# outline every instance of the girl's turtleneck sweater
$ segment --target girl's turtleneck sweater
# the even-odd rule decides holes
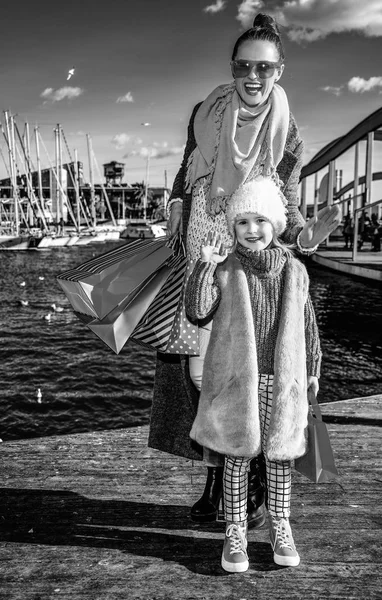
[[[274,356],[276,342],[280,319],[284,284],[284,267],[288,259],[287,255],[284,249],[278,247],[257,251],[246,248],[238,243],[235,252],[241,264],[246,275],[250,294],[255,331],[259,373],[266,374],[273,374]],[[211,316],[216,309],[220,300],[220,291],[215,273],[217,263],[198,260],[189,281],[186,296],[186,310],[191,318],[201,320]],[[307,365],[307,374],[319,377],[320,373],[321,354],[319,336],[313,307],[309,294],[304,310]]]

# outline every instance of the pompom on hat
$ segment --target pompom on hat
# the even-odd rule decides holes
[[[274,181],[268,177],[261,177],[250,181],[240,186],[232,195],[226,207],[226,217],[229,231],[234,237],[234,226],[237,216],[249,213],[254,213],[265,217],[272,225],[277,236],[279,236],[285,230],[287,222],[286,200],[281,191]]]

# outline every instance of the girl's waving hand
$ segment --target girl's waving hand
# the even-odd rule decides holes
[[[213,262],[217,264],[221,263],[226,259],[227,255],[227,250],[224,245],[221,241],[221,236],[211,231],[210,231],[203,241],[201,247],[201,260],[204,262]]]

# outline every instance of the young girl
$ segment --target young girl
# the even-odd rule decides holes
[[[291,490],[291,461],[306,452],[305,430],[307,425],[308,405],[307,392],[317,395],[321,356],[317,326],[308,290],[309,282],[306,269],[278,239],[286,226],[286,214],[282,193],[270,178],[261,178],[244,184],[232,195],[226,214],[228,227],[234,239],[234,249],[228,256],[217,235],[210,233],[203,242],[200,258],[189,281],[186,296],[186,309],[191,318],[200,320],[213,317],[211,337],[205,353],[199,360],[204,363],[198,411],[190,435],[201,445],[225,455],[223,490],[226,531],[221,563],[226,572],[242,572],[248,570],[246,512],[249,462],[262,451],[265,455],[268,493],[268,510],[270,517],[270,538],[276,565],[298,566],[300,559],[295,547],[289,522]]]

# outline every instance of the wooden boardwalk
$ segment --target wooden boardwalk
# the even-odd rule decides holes
[[[199,464],[149,450],[146,445],[148,427],[1,443],[0,540],[0,598],[6,600],[48,600],[53,599],[88,600],[217,600],[365,599],[382,598],[382,517],[381,396],[321,406],[329,427],[341,480],[317,486],[294,473],[291,522],[302,563],[296,568],[282,568],[274,565],[266,526],[249,534],[250,570],[244,574],[227,575],[220,566],[224,524],[218,523],[201,527],[189,521],[189,507],[199,496],[204,480],[204,468]]]

